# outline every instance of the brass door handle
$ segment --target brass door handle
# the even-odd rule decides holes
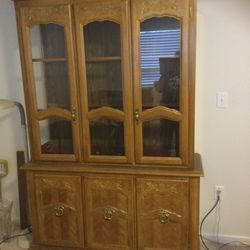
[[[112,219],[115,212],[115,210],[111,208],[106,208],[104,209],[103,218],[106,220],[111,220]]]
[[[72,121],[75,121],[76,119],[76,109],[74,106],[71,110],[71,115]]]
[[[63,216],[64,214],[65,207],[63,205],[59,204],[60,205],[56,205],[54,206],[55,214],[58,218],[59,217]]]
[[[161,210],[161,212],[160,210],[157,216],[160,222],[163,224],[167,223],[169,219],[170,214],[166,211],[165,210]]]
[[[136,122],[139,122],[140,117],[140,113],[138,109],[136,109],[135,112],[135,118]]]

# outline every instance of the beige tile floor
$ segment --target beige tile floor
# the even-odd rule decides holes
[[[0,250],[21,250],[21,249],[23,250],[23,248],[18,247],[17,242],[17,238],[16,238],[14,239],[13,239],[0,245]],[[19,237],[21,238],[25,237],[24,235],[23,237]]]
[[[17,250],[24,249],[19,247],[18,246],[18,241],[20,241],[28,239],[29,242],[31,242],[32,235],[30,234],[28,235],[22,236],[14,238],[5,242],[0,245],[0,250]],[[25,234],[28,232],[27,230],[23,231],[19,230],[17,226],[13,225],[13,231],[14,231],[12,235]]]
[[[22,250],[22,248],[18,247],[17,244],[17,239],[14,239],[10,241],[2,244],[1,246],[0,244],[0,250]],[[226,246],[222,248],[220,249],[222,250],[250,250],[250,247],[236,246]],[[207,246],[208,246],[209,250],[217,250],[219,249],[219,245],[210,242],[206,242]],[[201,243],[201,250],[205,250],[205,248],[204,248]]]

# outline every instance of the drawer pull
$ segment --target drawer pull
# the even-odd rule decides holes
[[[55,215],[58,217],[60,217],[64,215],[64,213],[65,207],[62,205],[57,205],[54,207],[55,213]]]
[[[160,212],[159,210],[158,217],[159,221],[163,224],[167,223],[169,219],[170,214],[165,210],[161,210]]]
[[[115,209],[111,208],[105,208],[104,211],[103,218],[106,220],[111,220],[112,219],[114,214],[115,214]]]

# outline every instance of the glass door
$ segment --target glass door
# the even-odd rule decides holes
[[[32,137],[35,145],[32,146],[35,159],[48,160],[79,160],[79,126],[74,65],[73,54],[72,35],[70,13],[70,6],[62,5],[64,6],[45,6],[41,7],[37,6],[21,8],[21,20],[25,62],[26,74],[27,76],[25,85],[29,107],[29,117],[31,121]]]
[[[185,5],[188,1],[172,1],[174,2],[156,0],[152,3],[145,0],[134,0],[132,4],[133,49],[134,61],[134,77],[135,91],[134,95],[135,111],[135,126],[136,160],[139,163],[166,164],[180,165],[187,163],[188,149],[188,68],[188,37],[187,33],[188,27],[188,14],[185,10]]]
[[[95,162],[131,162],[132,158],[132,153],[133,132],[131,124],[132,120],[131,107],[131,87],[130,60],[128,31],[128,11],[127,1],[105,1],[81,1],[75,5],[76,17],[76,32],[77,36],[80,73],[81,93],[80,91],[83,114],[83,126],[84,156],[86,161]]]

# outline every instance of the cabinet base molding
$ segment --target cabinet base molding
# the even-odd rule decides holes
[[[80,248],[64,247],[57,247],[53,246],[55,247],[52,246],[38,245],[35,244],[33,245],[28,249],[31,250],[83,250],[87,248]]]

